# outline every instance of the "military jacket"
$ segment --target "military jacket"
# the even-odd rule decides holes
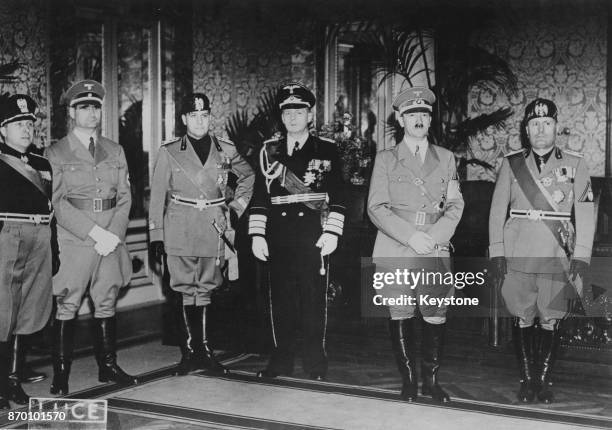
[[[47,149],[47,156],[52,167],[54,176],[53,187],[53,204],[58,225],[58,234],[60,243],[65,241],[75,245],[94,246],[95,242],[88,235],[95,224],[117,235],[121,240],[125,240],[131,204],[131,193],[128,175],[128,168],[123,148],[118,144],[104,137],[98,137],[94,159],[75,134],[71,132]],[[116,198],[116,207],[99,212],[79,209],[69,202],[69,198],[78,199],[109,199]]]
[[[167,254],[179,256],[214,257],[223,254],[224,247],[214,226],[214,220],[222,231],[227,228],[227,205],[200,209],[190,206],[181,205],[171,201],[173,195],[188,199],[211,200],[225,197],[228,175],[231,171],[238,178],[233,200],[227,204],[240,216],[248,205],[253,192],[254,174],[248,163],[240,156],[232,142],[213,136],[208,157],[203,166],[186,135],[161,146],[156,161],[151,184],[151,196],[149,214],[150,241],[163,241]]]
[[[341,168],[336,146],[334,141],[310,135],[302,147],[290,156],[288,155],[286,137],[269,140],[264,143],[264,150],[271,163],[277,161],[293,173],[308,192],[327,194],[327,204],[323,214],[323,231],[339,236],[343,234],[345,215],[345,197],[342,192],[342,185]],[[317,209],[300,202],[287,205],[271,205],[271,198],[305,193],[295,193],[288,190],[284,185],[285,178],[283,172],[271,181],[267,181],[260,164],[257,170],[254,195],[249,217],[249,234],[253,236],[257,235],[265,237],[270,210],[284,211],[288,206],[295,205],[300,209],[294,212],[305,214]],[[296,234],[301,232],[287,232]],[[317,217],[319,224],[321,219]]]
[[[430,143],[422,165],[419,157],[412,154],[406,143],[402,141],[394,147],[380,152],[376,156],[367,203],[369,217],[379,230],[374,247],[373,257],[396,257],[417,255],[407,243],[416,231],[426,231],[439,245],[447,245],[453,235],[462,215],[464,204],[457,179],[454,153]],[[421,226],[417,221],[417,217],[427,220]]]
[[[567,213],[574,212],[576,237],[573,258],[578,258],[588,262],[590,259],[594,234],[595,218],[593,196],[588,169],[580,154],[555,148],[541,172],[538,171],[533,153],[524,149],[507,155],[504,159],[498,175],[492,202],[489,223],[490,257],[503,256],[509,258],[509,267],[525,273],[552,273],[564,271],[562,261],[567,260],[565,252],[557,239],[546,225],[547,220],[537,220],[507,217],[508,209],[523,210],[544,210],[532,206],[512,171],[509,161],[511,157],[524,157],[529,171],[550,195],[556,204],[557,211]],[[546,259],[540,257],[553,257]]]

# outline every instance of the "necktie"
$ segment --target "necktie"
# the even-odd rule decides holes
[[[95,158],[95,142],[93,137],[90,137],[90,139],[88,149],[91,155]]]
[[[300,142],[296,141],[294,147],[292,151],[292,155],[294,155],[299,149],[299,143]]]
[[[421,162],[421,158],[419,152],[419,145],[416,145],[415,153],[414,154],[417,159],[417,161]]]

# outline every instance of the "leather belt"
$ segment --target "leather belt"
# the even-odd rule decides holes
[[[221,206],[225,204],[225,198],[223,197],[218,198],[210,200],[206,199],[196,199],[188,198],[177,195],[171,195],[171,201],[176,204],[188,206],[193,207],[201,211],[209,208]]]
[[[19,222],[25,223],[40,224],[46,225],[50,223],[52,216],[51,214],[44,215],[42,214],[31,214],[9,213],[0,213],[0,221]]]
[[[283,196],[279,196],[271,197],[271,204],[276,205],[288,204],[306,202],[325,200],[328,198],[327,193],[307,193],[303,194],[292,194]]]
[[[439,220],[443,216],[444,212],[440,212],[430,213],[422,211],[415,211],[407,210],[400,208],[396,207],[392,207],[391,210],[400,216],[404,219],[408,221],[414,222],[414,224],[418,226],[422,226],[428,224],[433,224]]]
[[[547,211],[531,209],[526,210],[512,209],[510,211],[510,218],[521,218],[539,221],[540,220],[570,220],[571,216],[571,212],[563,212]]]
[[[82,210],[88,211],[92,211],[96,213],[104,211],[109,210],[115,207],[117,202],[116,197],[108,199],[94,198],[95,199],[70,198],[66,199],[76,208]]]

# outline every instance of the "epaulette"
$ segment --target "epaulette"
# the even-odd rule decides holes
[[[179,138],[173,138],[169,140],[164,141],[161,145],[163,146],[180,141],[181,140],[180,136]]]
[[[319,136],[319,139],[332,143],[334,143],[335,145],[336,141],[335,140],[330,138]]]
[[[565,149],[561,150],[566,154],[571,155],[579,158],[583,158],[584,155],[582,153],[569,150]]]
[[[525,149],[520,149],[518,150],[512,151],[504,155],[505,158],[521,153],[524,153]]]
[[[220,142],[233,146],[235,146],[234,142],[231,141],[231,140],[221,137],[216,136],[217,140]]]

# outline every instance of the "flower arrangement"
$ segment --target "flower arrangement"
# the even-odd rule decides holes
[[[371,165],[372,157],[369,151],[368,141],[358,135],[356,128],[352,121],[353,117],[350,113],[346,112],[342,114],[335,114],[333,123],[322,125],[319,131],[313,131],[313,134],[334,140],[338,148],[339,156],[341,160],[343,176],[344,180],[354,185],[364,185],[369,177],[369,166]]]

